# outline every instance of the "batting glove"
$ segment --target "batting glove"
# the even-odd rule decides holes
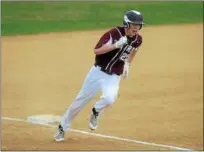
[[[123,72],[123,79],[127,79],[129,72],[129,65],[130,67],[129,62],[126,61],[124,65]]]
[[[121,37],[115,44],[116,49],[117,48],[121,48],[123,45],[127,43],[127,38],[128,37],[125,36]]]

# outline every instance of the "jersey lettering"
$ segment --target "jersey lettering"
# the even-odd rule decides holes
[[[124,53],[121,55],[120,60],[125,61],[128,59],[131,52],[131,50],[132,52],[135,48],[129,45],[128,46]]]

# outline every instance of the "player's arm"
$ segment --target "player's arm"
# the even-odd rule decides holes
[[[113,38],[111,33],[108,33],[104,34],[98,43],[95,49],[94,48],[94,53],[97,55],[99,55],[107,53],[115,49],[120,48],[126,43],[127,43],[127,38],[126,36],[122,37],[117,41],[113,44],[113,39],[115,38]]]
[[[138,51],[139,48],[134,49],[131,53],[130,53],[128,61],[130,64],[132,62],[135,56],[137,51]]]
[[[123,73],[123,79],[127,79],[129,72],[130,63],[132,62],[135,56],[137,51],[138,51],[138,48],[134,49],[130,54],[129,57],[125,60],[124,64]]]
[[[133,44],[136,44],[134,45],[135,49],[132,51],[131,52],[128,59],[128,63],[131,63],[133,60],[136,54],[139,50],[140,46],[141,48],[142,42],[142,38],[140,35],[139,38],[137,42]]]
[[[99,55],[107,53],[117,48],[115,44],[107,44],[109,45],[104,45],[101,47],[97,49],[94,49],[94,53],[97,55]]]

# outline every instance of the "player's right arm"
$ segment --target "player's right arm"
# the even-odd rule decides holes
[[[104,34],[99,41],[96,46],[94,50],[94,52],[97,56],[98,55],[104,54],[116,49],[122,47],[126,42],[127,44],[127,38],[125,37],[120,37],[122,38],[118,37],[121,38],[113,44],[113,40],[117,39],[117,35],[114,30],[110,30],[110,31]]]
[[[109,45],[104,45],[97,49],[94,49],[94,53],[97,55],[99,55],[107,53],[117,48],[115,45],[116,44],[107,44]]]

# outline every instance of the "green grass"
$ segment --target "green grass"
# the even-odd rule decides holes
[[[62,31],[85,30],[100,29],[113,27],[117,25],[121,25],[123,20],[123,16],[126,11],[131,9],[135,9],[142,12],[144,16],[144,21],[146,24],[146,26],[152,25],[167,24],[188,23],[203,22],[203,2],[70,2],[66,1],[62,2],[5,2],[1,2],[2,16],[2,35],[9,35],[26,34],[41,33]]]

